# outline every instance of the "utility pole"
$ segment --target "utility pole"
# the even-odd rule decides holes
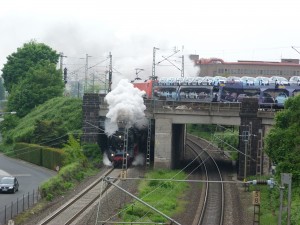
[[[279,187],[280,189],[280,204],[278,220],[278,225],[280,225],[282,224],[282,220],[283,206],[284,202],[283,197],[284,193],[285,185],[288,185],[288,191],[287,208],[287,218],[285,219],[286,224],[289,225],[291,224],[290,217],[291,219],[291,197],[292,189],[291,191],[292,179],[292,174],[288,173],[282,173],[281,176],[281,186]]]
[[[86,93],[87,89],[87,83],[88,69],[88,56],[89,58],[88,54],[86,54],[86,58],[85,71],[85,80],[84,89],[84,93]]]
[[[153,57],[152,70],[152,74],[151,78],[152,80],[156,80],[155,71],[156,61],[155,63],[156,50],[159,50],[159,48],[153,47]]]
[[[63,55],[65,54],[62,52],[60,52],[60,69],[62,76],[63,74],[63,58],[66,57],[64,58],[68,57]]]
[[[85,71],[85,81],[84,92],[87,92],[88,82],[88,68],[89,70],[88,63],[88,58],[93,56],[88,56],[90,55],[86,54],[86,58]]]
[[[109,61],[110,59],[109,68],[109,80],[108,78],[109,82],[108,91],[109,93],[111,91],[112,79],[112,56],[110,51],[109,54]]]
[[[182,55],[182,66],[181,73],[181,77],[184,77],[184,55]]]

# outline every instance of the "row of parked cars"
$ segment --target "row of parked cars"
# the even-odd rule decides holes
[[[158,84],[161,85],[218,85],[228,83],[243,83],[243,85],[255,86],[256,85],[277,85],[275,84],[282,85],[288,85],[293,84],[300,85],[300,76],[294,76],[289,79],[289,80],[283,77],[279,76],[266,77],[260,76],[256,77],[242,76],[244,77],[228,76],[230,77],[217,76],[211,77],[213,76],[206,76],[204,77],[163,77],[158,80]]]

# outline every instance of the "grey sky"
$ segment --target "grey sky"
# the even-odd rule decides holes
[[[134,78],[135,68],[141,68],[145,70],[138,75],[145,78],[151,75],[152,55],[153,47],[158,47],[156,58],[157,62],[172,54],[175,46],[181,51],[171,58],[172,62],[180,68],[181,55],[198,54],[203,58],[218,57],[226,61],[253,60],[278,61],[282,58],[300,58],[300,54],[293,50],[291,46],[299,47],[300,52],[299,9],[297,0],[205,0],[181,0],[176,1],[172,0],[111,0],[107,1],[99,0],[13,0],[6,1],[2,0],[0,10],[0,41],[1,45],[0,54],[0,69],[6,61],[6,57],[14,52],[25,43],[33,39],[46,44],[59,52],[63,52],[69,57],[64,59],[65,65],[75,70],[80,68],[86,61],[82,59],[89,53],[89,65],[95,65],[94,72],[100,73],[107,68],[108,62],[99,63],[107,58],[110,51],[113,56],[113,63],[116,76]],[[180,71],[165,61],[163,65],[157,68],[157,76],[180,76]],[[186,75],[194,75],[195,71],[191,62],[186,57],[185,64]]]

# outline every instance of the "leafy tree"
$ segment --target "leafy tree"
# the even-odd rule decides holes
[[[22,48],[17,48],[17,52],[13,53],[7,57],[7,62],[4,66],[2,70],[2,77],[4,80],[4,85],[7,91],[11,93],[13,86],[17,84],[22,80],[31,75],[28,71],[37,64],[44,61],[48,61],[54,64],[57,64],[59,58],[59,54],[48,46],[42,43],[38,43],[34,41],[30,41],[29,43],[25,43]]]
[[[66,135],[68,131],[66,129],[63,125],[63,122],[58,120],[37,120],[36,122],[35,129],[33,133],[33,137],[31,141],[33,143],[49,146],[57,148],[61,148],[66,141],[67,141],[68,135]]]
[[[37,143],[38,144],[43,143],[43,145],[50,146],[58,142],[61,144],[66,143],[67,135],[70,132],[77,134],[81,133],[82,129],[82,99],[62,97],[57,97],[49,100],[45,103],[35,108],[28,114],[24,117],[20,118],[15,115],[8,114],[4,116],[5,120],[0,123],[0,130],[3,137],[3,144],[9,144],[17,142]]]
[[[25,78],[18,83],[12,86],[12,90],[9,96],[8,101],[8,111],[16,111],[18,116],[22,117],[29,113],[32,109],[50,99],[55,97],[62,96],[64,85],[63,80],[62,82],[60,71],[56,69],[56,65],[47,61],[43,61],[33,67],[31,67],[25,75]]]
[[[300,114],[300,96],[295,96],[287,100],[285,104],[285,109],[277,113],[275,119],[275,125],[270,131],[265,140],[266,145],[265,150],[268,155],[277,165],[277,173],[293,173],[293,183],[296,184],[300,182],[300,142],[300,137],[299,133],[300,127],[300,122],[299,118]]]
[[[80,162],[84,164],[88,163],[87,162],[87,159],[84,154],[80,145],[80,142],[71,134],[70,133],[69,138],[67,144],[64,145],[63,150],[65,151],[65,155],[66,155],[64,164],[66,165],[75,162]]]

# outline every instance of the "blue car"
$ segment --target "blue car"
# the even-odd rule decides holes
[[[286,94],[282,92],[281,93],[280,92],[276,98],[275,97],[275,102],[278,107],[283,107],[284,105],[284,103],[288,98],[287,94]]]

